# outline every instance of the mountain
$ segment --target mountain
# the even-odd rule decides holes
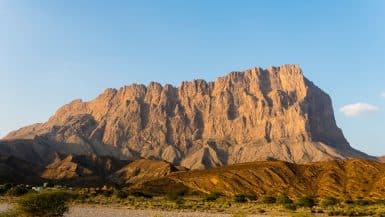
[[[47,122],[24,127],[7,135],[0,143],[0,155],[11,155],[27,161],[43,164],[47,163],[46,156],[56,153],[109,156],[121,159],[134,159],[141,158],[165,161],[191,169],[200,169],[270,159],[276,159],[298,163],[320,161],[328,159],[344,159],[354,157],[367,158],[371,157],[352,148],[336,124],[330,97],[306,78],[298,65],[285,65],[278,67],[271,67],[267,69],[255,68],[241,72],[233,72],[212,82],[197,80],[183,83],[178,87],[151,82],[148,86],[135,84],[117,89],[108,89],[96,98],[88,102],[76,100],[60,108]]]
[[[44,169],[44,168],[26,161],[18,159],[12,156],[5,157],[0,157],[0,183],[25,183],[32,184],[41,183],[42,181],[38,174],[40,174]]]
[[[0,183],[13,183],[36,184],[41,184],[45,182],[53,182],[58,184],[62,184],[76,186],[100,186],[111,182],[107,178],[131,162],[127,161],[124,161],[109,157],[90,155],[84,155],[62,154],[54,153],[53,156],[47,156],[52,160],[45,166],[31,163],[12,156],[0,156]]]
[[[368,198],[385,198],[385,164],[375,161],[359,159],[351,159],[349,160],[339,160],[319,162],[300,165],[281,161],[268,161],[239,164],[204,170],[199,170],[173,173],[165,177],[162,177],[131,187],[132,190],[140,191],[153,194],[162,194],[166,193],[172,189],[187,189],[191,192],[210,193],[219,192],[227,196],[232,196],[239,194],[258,196],[268,195],[275,196],[282,194],[286,194],[293,198],[304,196],[317,196],[322,197],[333,196],[347,199]]]

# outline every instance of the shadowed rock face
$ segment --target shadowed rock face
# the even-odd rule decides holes
[[[75,183],[80,183],[82,182],[90,184],[91,181],[98,184],[106,182],[108,176],[121,168],[129,162],[117,160],[113,158],[93,155],[84,156],[71,155],[73,154],[66,155],[58,154],[54,154],[53,160],[47,165],[43,171],[40,176],[45,179],[49,180],[68,181],[68,182],[72,180]]]
[[[147,86],[135,84],[118,89],[108,89],[95,99],[88,102],[76,100],[62,107],[46,123],[32,125],[10,133],[0,144],[0,155],[15,155],[23,159],[44,161],[44,156],[52,152],[84,154],[108,155],[123,159],[143,158],[163,160],[192,169],[198,169],[238,163],[269,159],[276,159],[299,163],[332,159],[342,159],[352,157],[370,157],[351,148],[340,130],[336,125],[330,97],[304,77],[299,65],[285,65],[266,69],[256,68],[240,72],[233,72],[212,82],[197,80],[183,83],[177,88],[170,85],[163,86],[157,83],[151,83]],[[31,145],[21,145],[16,141],[22,141]]]

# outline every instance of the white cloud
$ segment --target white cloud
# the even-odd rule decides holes
[[[347,116],[352,117],[357,116],[368,113],[372,113],[378,111],[379,109],[378,107],[367,103],[363,103],[359,102],[360,103],[357,103],[346,105],[341,108],[340,107],[340,112],[342,112]]]

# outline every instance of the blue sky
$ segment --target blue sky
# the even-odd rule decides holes
[[[352,146],[374,155],[385,154],[385,97],[380,96],[385,90],[385,0],[311,0],[277,1],[271,0],[249,1],[200,0],[182,1],[149,1],[45,0],[0,0],[0,137],[8,132],[28,124],[45,121],[62,105],[76,98],[91,99],[108,87],[117,87],[136,82],[145,84],[152,80],[178,85],[181,81],[202,78],[209,80],[232,71],[241,70],[256,66],[266,67],[288,63],[299,63],[306,76],[332,96],[338,125],[343,129]]]

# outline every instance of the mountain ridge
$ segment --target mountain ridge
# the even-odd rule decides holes
[[[86,102],[75,100],[63,106],[45,123],[28,126],[8,134],[0,143],[0,155],[13,155],[31,161],[41,161],[47,154],[56,152],[80,155],[87,154],[106,155],[121,159],[145,158],[165,161],[192,169],[201,169],[239,163],[270,159],[276,159],[298,163],[318,161],[329,159],[343,159],[355,157],[373,158],[352,148],[335,122],[331,100],[328,95],[306,78],[298,65],[285,65],[278,67],[271,67],[264,69],[258,67],[240,72],[232,72],[211,82],[200,80],[184,82],[178,87],[151,82],[148,86],[135,84],[116,89],[109,88],[93,100]]]
[[[186,189],[190,192],[200,192],[201,194],[220,193],[227,196],[232,196],[240,194],[250,196],[272,196],[287,195],[293,198],[299,198],[304,196],[321,197],[327,197],[332,196],[345,199],[359,199],[365,198],[380,199],[385,196],[385,164],[380,162],[362,159],[351,159],[347,160],[335,160],[309,163],[307,164],[297,164],[281,161],[265,161],[237,164],[203,170],[197,170],[182,172],[172,173],[162,177],[155,177],[151,180],[131,186],[131,190],[154,194],[163,194],[167,193],[173,188],[175,192],[178,188]]]

